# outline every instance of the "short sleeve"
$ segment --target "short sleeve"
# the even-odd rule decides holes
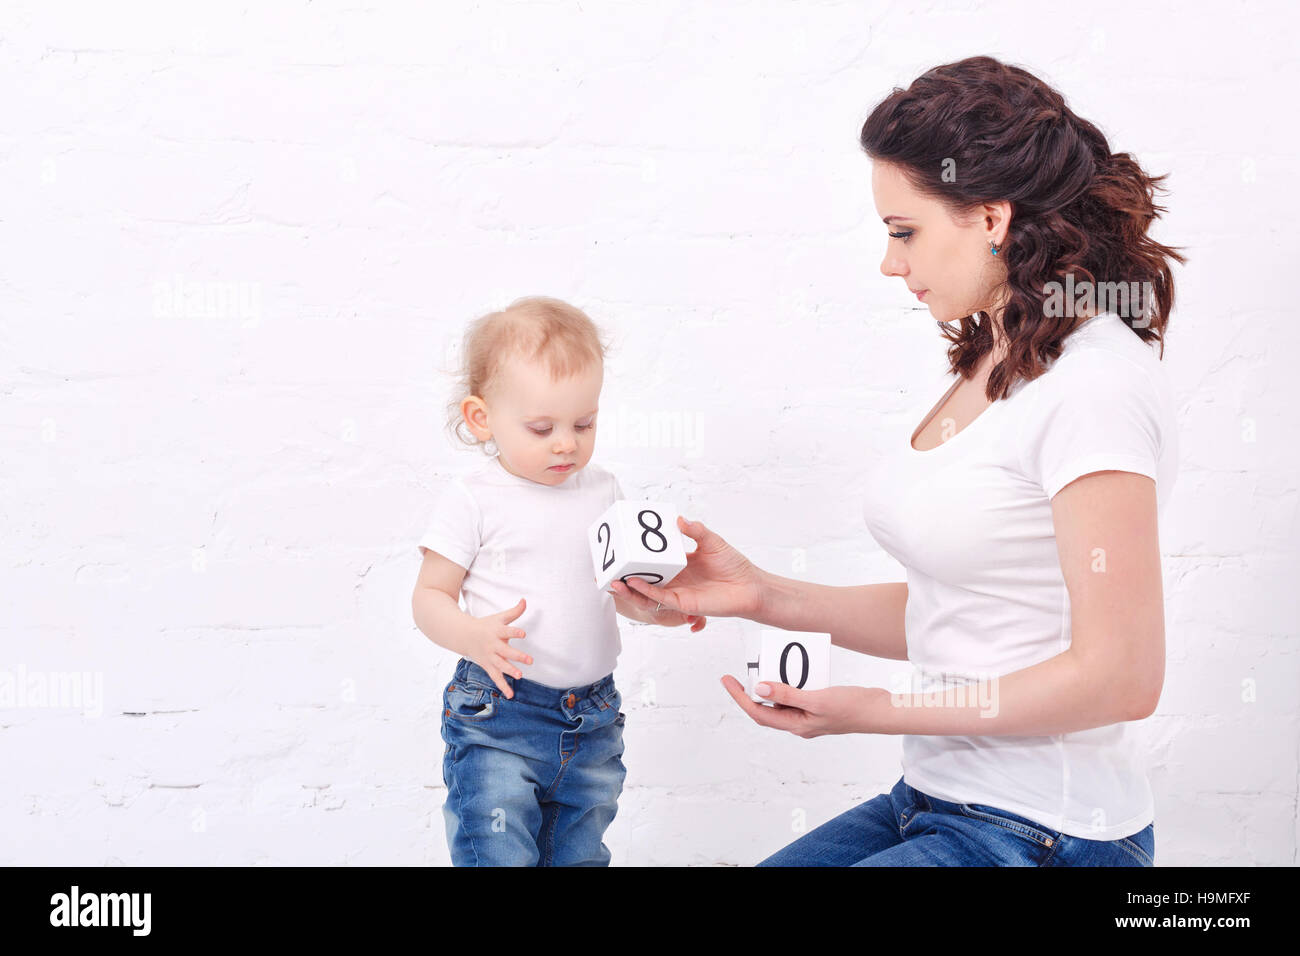
[[[431,517],[425,531],[418,544],[422,557],[424,548],[434,551],[468,570],[480,546],[480,513],[477,503],[461,481],[453,480],[445,485],[438,497]]]
[[[1073,356],[1069,362],[1064,361],[1032,383],[1042,385],[1031,398],[1031,411],[1020,435],[1021,464],[1026,475],[1038,483],[1049,499],[1074,480],[1091,472],[1113,470],[1137,473],[1157,480],[1162,441],[1161,393],[1149,373],[1126,357],[1099,349]]]
[[[625,500],[625,496],[617,477],[613,477],[613,501]]]

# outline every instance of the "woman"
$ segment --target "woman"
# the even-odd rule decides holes
[[[1154,813],[1150,786],[1129,749],[1124,725],[1153,713],[1164,672],[1163,602],[1157,517],[1177,473],[1177,433],[1171,391],[1150,342],[1162,342],[1174,296],[1169,260],[1184,257],[1148,237],[1155,184],[1127,154],[1112,154],[1101,131],[1072,112],[1058,93],[1030,74],[986,56],[933,69],[880,103],[861,129],[861,144],[871,159],[874,202],[889,231],[882,273],[901,279],[941,323],[954,384],[915,429],[889,436],[868,486],[865,520],[877,542],[906,567],[907,582],[831,588],[763,572],[699,521],[678,522],[697,545],[684,571],[665,589],[634,578],[615,589],[652,611],[744,617],[770,627],[828,633],[837,647],[913,664],[915,685],[905,693],[845,686],[807,692],[782,684],[757,686],[776,708],[755,704],[731,675],[722,684],[757,723],[808,737],[832,733],[903,734],[903,775],[891,791],[850,809],[782,849],[759,865],[1154,865]],[[1110,299],[1118,282],[1135,298]]]

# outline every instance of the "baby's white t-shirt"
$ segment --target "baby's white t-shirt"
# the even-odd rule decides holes
[[[613,473],[590,463],[561,484],[549,486],[509,473],[494,455],[444,485],[418,549],[431,549],[467,570],[462,586],[466,612],[478,618],[513,607],[523,597],[527,607],[509,626],[525,630],[526,638],[509,640],[510,646],[532,655],[532,665],[516,662],[525,679],[559,689],[583,687],[613,673],[621,647],[613,598],[597,587],[587,536],[588,527],[623,493]]]
[[[1018,385],[942,444],[922,452],[911,447],[911,436],[944,388],[925,393],[898,429],[889,430],[883,456],[868,475],[864,517],[874,539],[906,568],[908,591],[904,626],[914,680],[907,693],[945,689],[1020,670],[1063,652],[1071,645],[1071,613],[1053,529],[1051,498],[1075,478],[1100,470],[1122,470],[1154,479],[1159,513],[1165,509],[1177,474],[1178,444],[1175,402],[1160,359],[1118,314],[1102,313],[1081,324],[1064,341],[1062,355],[1038,378]],[[1129,836],[1153,822],[1154,803],[1143,763],[1134,751],[1128,722],[1079,731],[1041,736],[904,736],[902,764],[906,783],[939,799],[999,807],[1069,835],[1102,841]]]

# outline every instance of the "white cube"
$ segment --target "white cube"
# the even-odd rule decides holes
[[[830,686],[829,666],[831,637],[829,633],[799,632],[776,629],[763,629],[757,644],[757,657],[750,651],[747,662],[748,688],[751,699],[769,704],[773,702],[754,693],[754,684],[762,682],[781,683],[805,690],[819,690]]]
[[[684,539],[677,525],[677,511],[672,505],[655,502],[621,499],[613,504],[587,531],[597,586],[604,591],[615,580],[625,581],[635,575],[655,585],[664,586],[686,567],[687,559]]]

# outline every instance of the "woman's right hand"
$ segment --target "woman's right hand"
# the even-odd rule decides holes
[[[738,551],[700,522],[690,521],[678,515],[678,528],[696,543],[696,550],[687,554],[687,566],[663,589],[636,577],[628,577],[628,584],[616,580],[611,587],[620,594],[628,595],[651,610],[657,603],[686,615],[750,617],[760,610],[762,598],[762,572]]]

